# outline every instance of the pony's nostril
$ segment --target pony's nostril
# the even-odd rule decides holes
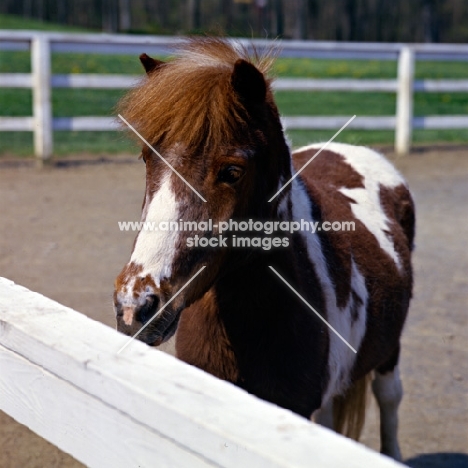
[[[154,295],[147,296],[145,304],[137,311],[136,315],[136,319],[143,324],[145,324],[153,317],[156,312],[158,307],[159,301],[158,296]]]
[[[123,315],[123,308],[121,304],[117,302],[116,302],[114,306],[115,313],[117,317],[122,317]]]

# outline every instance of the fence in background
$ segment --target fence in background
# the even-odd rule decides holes
[[[0,131],[33,131],[35,153],[38,158],[47,159],[53,154],[53,130],[97,131],[118,129],[117,121],[110,117],[80,117],[52,118],[51,88],[81,88],[114,89],[127,88],[133,85],[139,77],[124,75],[105,75],[85,74],[51,75],[51,52],[75,52],[117,54],[130,53],[137,55],[143,52],[155,54],[168,54],[172,46],[180,42],[182,38],[166,37],[113,35],[97,34],[68,34],[27,31],[0,31],[0,49],[31,50],[32,74],[0,74],[0,87],[19,88],[33,88],[33,117],[0,117]],[[400,154],[407,154],[411,148],[412,129],[447,129],[468,128],[468,115],[413,117],[413,91],[434,92],[468,92],[468,80],[414,80],[415,59],[450,60],[468,60],[468,45],[452,44],[411,44],[324,42],[283,40],[279,56],[285,57],[375,59],[398,60],[398,72],[395,80],[365,79],[303,79],[289,78],[276,80],[274,89],[281,90],[323,91],[327,90],[363,92],[377,91],[398,93],[395,116],[359,116],[350,124],[349,128],[374,130],[395,130],[395,151]],[[339,129],[351,116],[320,117],[283,117],[284,126],[289,129]],[[259,50],[271,47],[272,42],[265,40],[241,41],[249,48],[252,44]]]
[[[333,468],[344,466],[351,468],[397,468],[403,466],[350,440],[309,422],[285,410],[251,396],[244,391],[137,341],[130,343],[120,355],[116,353],[129,338],[112,329],[64,306],[15,284],[4,278],[0,279],[0,408],[15,419],[88,466],[102,468],[123,468],[139,466],[202,467],[308,467]]]

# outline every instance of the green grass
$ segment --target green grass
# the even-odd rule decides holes
[[[296,77],[319,78],[392,78],[396,76],[396,62],[390,61],[362,60],[350,61],[352,60],[335,60],[317,59],[293,58],[278,58],[273,69],[274,74],[280,77]]]
[[[55,153],[59,155],[64,155],[72,153],[107,153],[111,154],[120,153],[130,153],[139,154],[139,147],[135,145],[133,141],[129,139],[123,133],[113,132],[94,132],[86,131],[80,132],[63,131],[55,133],[54,137],[55,141]]]
[[[53,108],[53,113],[55,117],[79,116],[106,116],[115,115],[114,108],[119,99],[126,92],[122,90],[104,90],[82,89],[54,89],[52,94]]]
[[[335,60],[313,59],[280,58],[276,62],[272,72],[279,77],[335,78],[376,79],[394,79],[397,75],[397,66],[396,61],[372,60]],[[419,61],[416,61],[415,74],[416,79],[468,79],[468,62]]]
[[[53,117],[86,116],[108,116],[115,115],[113,109],[118,100],[125,92],[121,90],[104,90],[82,89],[54,89],[52,93]],[[7,93],[0,91],[0,116],[27,116],[31,115],[32,103],[32,92],[28,89],[13,89]]]
[[[143,68],[137,56],[125,55],[109,55],[74,53],[54,53],[52,56],[52,73],[57,74],[84,73],[113,74],[143,74]],[[29,52],[18,51],[14,52],[0,50],[0,73],[30,73],[31,69]]]
[[[319,116],[334,115],[352,115],[356,114],[365,116],[380,115],[394,115],[396,106],[396,97],[395,93],[361,92],[289,92],[284,91],[276,93],[277,104],[284,115],[296,116],[303,115],[315,115]],[[436,115],[459,115],[468,114],[468,93],[414,93],[414,112],[415,116]]]
[[[335,60],[278,58],[272,71],[274,76],[283,77],[330,78],[339,78],[394,79],[397,73],[396,61],[358,60]],[[142,74],[142,67],[137,56],[127,55],[111,55],[68,53],[57,53],[52,55],[52,73],[95,73]],[[468,62],[453,62],[417,61],[415,75],[417,79],[468,79]],[[14,52],[0,51],[0,73],[10,73],[17,72],[25,73],[30,72],[30,57],[28,52]]]
[[[282,114],[291,116],[308,115],[326,116],[341,115],[345,116],[355,114],[367,116],[377,115],[391,115],[395,113],[396,99],[394,93],[372,93],[320,92],[283,92],[276,93],[276,99]],[[52,93],[53,113],[54,117],[81,116],[107,116],[114,115],[114,107],[125,91],[121,90],[64,89],[54,89]],[[432,115],[459,115],[468,114],[468,93],[415,93],[415,116]],[[0,116],[27,116],[31,114],[32,102],[32,92],[27,89],[14,89],[6,91],[0,89]]]
[[[73,154],[92,153],[105,154],[130,153],[135,155],[139,154],[139,147],[127,138],[123,133],[99,131],[95,132],[87,131],[76,132],[70,131],[62,131],[58,132],[54,132],[54,156],[62,156]],[[33,136],[32,132],[0,132],[0,155],[9,156],[31,156],[33,152]]]
[[[393,145],[394,141],[394,132],[386,130],[376,130],[372,131],[358,130],[342,131],[335,141],[345,143],[360,145]],[[463,132],[459,130],[413,130],[413,142],[417,144],[446,143],[457,144],[468,143],[468,137],[467,132]],[[313,143],[328,141],[334,134],[336,130],[290,130],[286,133],[293,143],[295,148]]]
[[[370,116],[395,115],[395,93],[361,92],[277,92],[276,97],[281,113],[285,115],[350,116],[354,114]],[[280,77],[345,78],[393,79],[396,75],[396,63],[391,61],[356,60],[337,60],[278,59],[273,72]],[[118,90],[66,89],[54,89],[52,95],[54,117],[79,116],[112,116],[114,106],[124,91]],[[137,57],[125,55],[71,54],[57,54],[52,55],[52,72],[57,74],[80,73],[142,74],[142,68]],[[122,135],[112,132],[54,132],[55,150],[56,155],[85,152],[99,153],[138,152]],[[468,115],[468,93],[416,93],[414,107],[416,116],[425,115]],[[468,62],[417,62],[416,75],[418,79],[468,79]],[[0,89],[0,116],[31,116],[32,99],[31,91],[23,89]],[[32,154],[32,135],[27,132],[0,132],[0,154]],[[347,130],[340,135],[340,141],[358,144],[392,144],[394,137],[393,131],[369,131]],[[468,132],[463,130],[425,131],[417,130],[414,134],[414,142],[468,142]],[[30,62],[29,53],[0,51],[0,73],[30,72]],[[295,147],[309,142],[326,140],[333,135],[333,131],[313,131],[291,130],[289,134]]]
[[[331,92],[310,92],[282,91],[276,93],[276,101],[281,112],[285,115],[295,116],[304,115],[331,116],[336,115],[351,116],[355,114],[364,115],[392,115],[395,111],[395,96],[393,93]]]
[[[32,132],[13,132],[9,131],[7,132],[0,132],[0,155],[5,156],[32,156],[33,152],[33,136]]]

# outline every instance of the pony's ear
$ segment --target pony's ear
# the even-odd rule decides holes
[[[263,75],[254,65],[247,61],[239,58],[235,63],[233,72],[231,78],[231,82],[234,89],[245,103],[260,104],[265,101],[267,86]]]
[[[164,62],[153,58],[144,53],[139,56],[139,58],[147,74],[149,74],[157,69],[162,65],[164,64]]]

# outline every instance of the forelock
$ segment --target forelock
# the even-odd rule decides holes
[[[165,63],[154,72],[145,77],[139,85],[128,93],[119,104],[118,110],[141,135],[152,144],[161,145],[167,148],[179,143],[188,148],[216,148],[222,146],[235,131],[245,125],[246,113],[243,106],[231,85],[231,76],[236,60],[243,59],[255,64],[262,73],[267,74],[272,62],[270,55],[262,57],[250,56],[245,48],[238,44],[215,38],[196,38],[188,41],[178,48],[173,59]]]

